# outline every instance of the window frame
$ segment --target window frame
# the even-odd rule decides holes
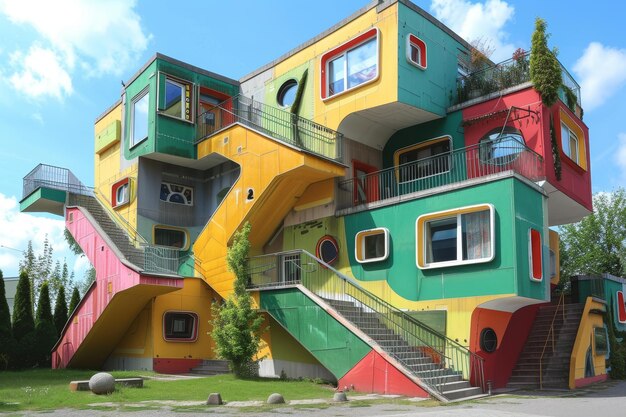
[[[131,199],[131,180],[127,177],[111,185],[111,205],[113,209],[117,208],[122,207],[129,204]],[[127,191],[125,195],[126,198],[122,201],[118,201],[118,194],[120,189],[125,188]]]
[[[363,264],[384,261],[389,257],[389,229],[382,227],[369,229],[358,231],[355,236],[355,259],[358,263]],[[360,255],[365,253],[365,238],[369,236],[377,235],[382,233],[384,236],[384,254],[381,256],[373,258],[364,258]]]
[[[197,313],[190,311],[168,310],[163,313],[162,320],[162,334],[163,340],[168,342],[183,343],[191,343],[197,341],[198,337],[199,318]],[[168,338],[166,335],[166,316],[169,314],[185,314],[192,317],[193,321],[193,326],[192,337],[188,338]]]
[[[406,44],[406,57],[408,62],[412,65],[416,67],[421,70],[427,70],[427,46],[425,42],[414,34],[409,33],[407,37]],[[412,59],[411,48],[416,47],[419,51],[418,55],[420,58],[420,62],[416,62]]]
[[[154,224],[152,230],[152,241],[153,245],[160,247],[174,249],[181,251],[189,250],[190,245],[190,238],[189,233],[186,229],[178,227],[160,224]],[[156,231],[157,229],[178,231],[183,232],[185,239],[184,244],[181,248],[174,246],[164,245],[156,243]]]
[[[396,181],[402,184],[420,180],[448,173],[452,170],[452,163],[453,141],[451,135],[445,135],[433,138],[411,145],[396,150],[393,155],[395,171]],[[400,178],[400,158],[402,154],[419,149],[433,146],[446,141],[447,140],[449,144],[448,159],[448,170],[439,172],[429,175],[418,177],[411,180],[401,181]],[[401,165],[418,162],[420,160],[418,159],[411,162],[407,162]],[[437,154],[442,155],[445,153]],[[434,156],[429,157],[433,158]]]
[[[147,86],[138,93],[131,99],[130,108],[130,132],[129,149],[134,147],[145,141],[149,138],[150,134],[150,88],[151,87]],[[148,103],[148,110],[146,114],[148,119],[146,125],[146,136],[139,140],[136,140],[135,135],[135,105],[145,97],[147,97]]]
[[[529,270],[529,277],[531,281],[537,282],[541,282],[544,276],[543,255],[543,239],[540,231],[533,228],[529,228],[528,237],[528,248]]]
[[[293,105],[297,96],[297,91],[299,87],[299,82],[294,78],[289,78],[281,84],[276,95],[276,101],[279,106],[284,109],[289,108]],[[292,102],[288,104],[284,104],[284,100],[287,92],[293,88],[295,88],[294,97]]]
[[[579,139],[575,132],[563,121],[561,121],[561,147],[565,155],[571,160],[580,166],[580,150]],[[572,149],[571,142],[572,136],[575,140],[576,158],[572,158]],[[568,135],[567,138],[563,138],[563,130],[567,130]],[[567,147],[569,150],[569,154],[566,150],[564,143],[567,143]]]
[[[417,218],[415,227],[416,235],[416,265],[418,269],[423,270],[491,262],[495,257],[496,248],[495,243],[495,207],[489,203],[485,203],[425,214],[421,215]],[[489,230],[490,241],[489,245],[490,251],[490,256],[482,258],[463,260],[462,255],[463,246],[462,243],[462,226],[461,215],[468,214],[489,210],[490,232]],[[455,260],[426,263],[427,255],[426,251],[427,247],[427,241],[430,237],[426,235],[427,230],[426,225],[429,222],[450,219],[456,219],[456,250],[457,256]]]
[[[323,102],[334,98],[379,80],[381,70],[380,47],[380,31],[376,26],[349,40],[327,52],[322,55],[320,63],[321,83],[320,95]],[[375,39],[376,61],[376,75],[370,79],[351,87],[348,87],[348,74],[347,70],[348,66],[347,54],[373,39]],[[330,77],[329,66],[330,62],[335,60],[343,55],[345,60],[344,66],[345,74],[344,83],[345,89],[338,93],[330,94],[329,89],[329,75]]]
[[[571,117],[568,109],[560,108],[555,113],[558,123],[560,123],[560,127],[557,131],[557,136],[560,143],[560,153],[566,158],[561,158],[565,163],[579,171],[588,171],[588,165],[587,159],[588,155],[588,144],[586,140],[586,134],[576,118],[572,116]],[[576,159],[573,159],[571,155],[571,148],[569,145],[569,141],[572,134],[576,140]],[[566,128],[568,133],[567,142],[568,148],[570,148],[570,152],[566,153],[564,145],[565,139],[563,135],[564,126]]]
[[[513,126],[505,126],[504,129],[500,128],[492,129],[482,135],[478,142],[478,151],[480,163],[484,165],[497,166],[506,166],[518,159],[521,154],[525,151],[526,146],[526,141],[521,131]],[[524,147],[519,149],[519,151],[501,156],[494,156],[487,159],[485,153],[495,153],[494,144],[499,145],[496,142],[513,135],[519,136],[521,138],[521,142],[518,140],[514,140]],[[494,138],[489,137],[501,132],[501,137],[499,134]]]
[[[195,191],[195,187],[187,185],[169,182],[170,181],[162,181],[159,190],[159,201],[169,204],[175,204],[187,207],[194,207]],[[180,203],[173,201],[163,200],[161,197],[161,189],[163,185],[167,185],[170,192],[168,196],[174,193],[171,186],[173,185],[176,186],[183,187],[183,193],[185,189],[189,189],[191,192],[191,201],[189,204],[185,203]],[[175,193],[180,194],[178,192]]]
[[[164,72],[159,71],[159,80],[157,83],[157,111],[158,115],[193,124],[195,123],[195,110],[196,104],[194,98],[197,96],[199,100],[200,94],[196,92],[196,85],[191,82],[168,74]],[[165,112],[166,96],[163,97],[163,101],[161,101],[161,83],[163,88],[163,94],[165,95],[168,81],[180,87],[181,87],[181,114],[178,116],[170,114]],[[189,93],[189,98],[187,101],[187,93]],[[163,103],[163,108],[161,108],[161,103]]]

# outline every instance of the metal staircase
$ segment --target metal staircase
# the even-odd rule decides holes
[[[357,282],[335,270],[306,251],[292,251],[251,258],[249,266],[250,278],[249,288],[279,288],[287,286],[301,285],[314,294],[369,337],[368,344],[379,347],[403,367],[403,371],[418,379],[432,395],[445,401],[461,400],[483,395],[485,386],[483,367],[483,359],[451,339],[441,334],[362,288]]]

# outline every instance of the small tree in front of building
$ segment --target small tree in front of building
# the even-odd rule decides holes
[[[246,223],[241,230],[235,233],[232,244],[228,250],[227,257],[228,268],[235,276],[233,293],[221,304],[214,303],[212,307],[213,318],[212,323],[213,330],[211,334],[216,344],[216,350],[219,357],[230,361],[233,372],[240,377],[255,376],[256,370],[254,358],[259,349],[262,331],[263,317],[253,310],[250,297],[246,290],[248,272],[247,268],[250,245],[248,238],[251,229],[250,224]]]
[[[57,334],[52,315],[48,281],[43,282],[38,299],[38,304],[35,329],[36,337],[36,350],[37,362],[39,366],[49,367],[51,363],[51,351],[57,339]]]
[[[4,370],[8,367],[14,346],[14,341],[12,336],[11,321],[8,303],[6,297],[5,283],[4,282],[2,271],[0,269],[0,370]]]
[[[81,299],[80,294],[78,287],[74,286],[72,294],[70,301],[68,311],[68,315],[72,313],[78,305],[79,304]]]
[[[57,297],[56,297],[54,313],[53,317],[55,326],[57,332],[57,336],[60,336],[63,329],[68,319],[68,311],[65,293],[65,288],[62,284],[58,290]]]
[[[27,273],[23,271],[21,271],[14,300],[12,331],[16,346],[11,361],[11,367],[16,368],[32,367],[35,364],[34,349],[36,343],[35,330],[35,325],[32,312],[30,280]]]

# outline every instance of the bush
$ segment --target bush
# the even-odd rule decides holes
[[[54,322],[57,334],[57,336],[61,336],[61,333],[65,325],[68,320],[68,311],[66,299],[65,294],[65,290],[62,284],[59,289],[55,303],[54,318]]]

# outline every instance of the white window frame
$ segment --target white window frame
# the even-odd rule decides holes
[[[561,144],[564,154],[578,165],[580,165],[580,153],[579,138],[571,128],[565,123],[561,121]],[[576,157],[575,160],[572,156],[572,153],[570,141],[572,135],[575,140],[576,148]],[[563,130],[567,130],[568,134],[568,138],[563,138]],[[570,152],[566,152],[565,143],[567,143],[567,148]]]
[[[415,224],[416,238],[416,265],[419,269],[424,270],[438,268],[491,262],[495,257],[495,207],[491,204],[480,204],[448,210],[424,214],[418,217]],[[463,260],[462,229],[461,215],[479,212],[489,210],[490,232],[490,256],[483,258]],[[456,220],[456,260],[427,263],[426,242],[430,238],[427,234],[427,230],[426,223],[433,221],[438,221],[453,218]],[[420,248],[421,250],[421,258],[425,261],[420,265]],[[424,225],[420,234],[420,222]]]
[[[165,83],[164,87],[165,91],[165,104],[163,110],[160,111],[161,114],[185,121],[187,121],[185,118],[185,85],[165,75]],[[168,82],[180,88],[181,92],[180,96],[181,100],[180,113],[179,115],[175,115],[166,113],[167,107],[166,109],[167,101],[167,84]]]
[[[357,262],[363,264],[383,261],[387,259],[389,255],[389,230],[386,228],[376,228],[359,231],[355,236],[355,258]],[[365,253],[365,237],[372,235],[376,235],[379,234],[384,234],[384,254],[380,257],[364,259],[360,259],[359,253]],[[367,235],[361,238],[361,247],[359,247],[359,237],[363,235]]]
[[[426,70],[427,66],[428,60],[426,56],[427,52],[427,46],[425,42],[414,34],[408,34],[406,38],[406,57],[408,62],[412,65],[416,67],[421,70]],[[422,53],[417,55],[421,58],[423,56],[426,62],[426,66],[421,62],[416,62],[412,59],[411,48],[414,47],[421,51],[422,47],[416,44],[417,43],[412,42],[411,37],[414,37],[423,43],[423,49]]]
[[[380,30],[375,26],[375,34],[362,40],[361,42],[347,49],[343,50],[344,46],[365,33],[369,32],[369,30],[336,47],[322,55],[322,69],[326,75],[325,80],[325,85],[321,85],[321,99],[324,101],[331,99],[376,81],[379,79],[381,62],[380,57]],[[373,39],[375,40],[376,49],[376,75],[371,79],[354,86],[348,88],[348,63],[347,54],[352,51],[360,47]],[[331,62],[343,56],[344,58],[344,90],[338,93],[330,94],[329,88],[330,84],[330,74],[329,67]],[[339,50],[341,52],[335,52]]]
[[[149,86],[140,91],[137,95],[135,95],[131,101],[130,110],[131,113],[130,118],[130,144],[129,149],[148,139],[149,135],[150,113],[149,103],[150,97],[149,90]],[[148,101],[148,110],[147,115],[148,119],[146,124],[147,128],[146,136],[138,140],[134,137],[135,135],[135,105],[145,97],[147,97]]]
[[[116,191],[116,196],[115,207],[116,207],[129,203],[130,197],[130,183],[128,182],[119,186]],[[120,192],[123,192],[123,197],[120,201]]]

